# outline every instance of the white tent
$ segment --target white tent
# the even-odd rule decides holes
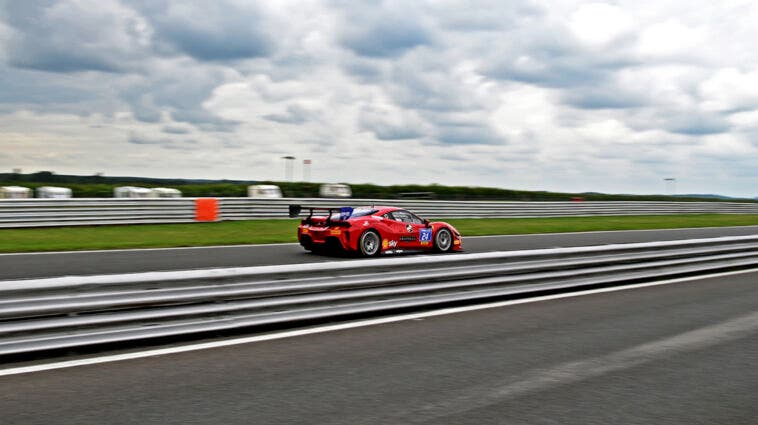
[[[70,188],[47,186],[43,186],[36,189],[36,194],[37,198],[72,198],[72,191]]]
[[[346,184],[324,184],[320,186],[319,193],[321,197],[334,198],[348,198],[352,196],[352,192],[350,186]]]
[[[114,188],[114,197],[119,198],[147,198],[152,196],[152,190],[147,188],[141,187],[127,186],[123,186]]]
[[[25,187],[17,186],[5,186],[0,188],[0,198],[32,198],[32,193],[31,189]]]
[[[151,197],[164,198],[177,198],[182,197],[182,193],[180,190],[173,188],[151,188]]]
[[[282,198],[282,193],[279,187],[275,185],[249,185],[248,188],[248,197],[255,198]]]

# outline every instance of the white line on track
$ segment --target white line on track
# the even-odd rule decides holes
[[[103,250],[60,251],[7,253],[0,254],[0,257],[13,256],[48,255],[69,254],[98,253],[139,252],[182,250],[221,249],[250,248],[273,246],[296,246],[300,244],[296,243],[271,243],[269,244],[218,245],[206,246],[155,248],[115,249]],[[464,236],[464,242],[468,239],[491,238],[508,238],[523,237],[546,236],[565,235],[588,234],[621,233],[654,232],[667,231],[671,232],[676,231],[710,230],[715,229],[737,229],[754,228],[758,231],[758,226],[723,226],[718,227],[679,228],[665,229],[622,230],[610,231],[563,232],[557,233],[540,233],[508,235]]]
[[[671,284],[757,272],[758,269],[713,274],[607,288],[589,290],[569,293],[506,301],[477,305],[442,309],[433,311],[356,321],[340,324],[323,326],[219,341],[192,344],[160,349],[152,349],[144,351],[112,355],[29,366],[0,369],[0,376],[15,375],[90,365],[145,358],[252,343],[364,327],[467,312],[488,309],[590,295]]]

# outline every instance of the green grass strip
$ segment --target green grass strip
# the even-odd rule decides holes
[[[184,224],[102,226],[87,226],[56,228],[0,229],[0,252],[30,252],[138,248],[178,247],[296,242],[296,232],[297,220],[253,220],[228,222]],[[703,215],[586,217],[542,218],[457,219],[443,220],[452,223],[464,236],[499,235],[625,230],[713,227],[758,225],[758,215],[727,215],[709,214]]]

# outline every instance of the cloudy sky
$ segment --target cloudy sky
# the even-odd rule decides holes
[[[0,172],[49,170],[62,174],[94,174],[197,178],[284,179],[284,155],[296,156],[295,179],[302,179],[302,159],[312,159],[311,180],[385,184],[432,183],[558,191],[628,193],[709,193],[758,197],[758,3],[751,1],[474,1],[221,0],[207,1],[137,0],[0,0]],[[663,179],[676,178],[675,188]]]

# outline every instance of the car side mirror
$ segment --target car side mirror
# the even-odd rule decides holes
[[[423,219],[423,223],[426,227],[430,227],[430,221],[427,219]]]

